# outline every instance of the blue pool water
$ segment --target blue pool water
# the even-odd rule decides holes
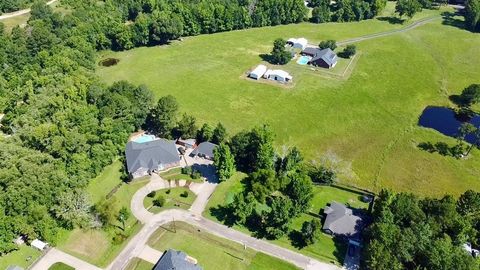
[[[143,143],[153,141],[155,138],[155,136],[151,135],[145,135],[145,134],[135,139],[134,141],[138,143]]]
[[[302,56],[297,60],[297,64],[302,65],[307,65],[311,58],[307,56]]]

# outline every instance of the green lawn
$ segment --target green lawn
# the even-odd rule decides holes
[[[314,196],[312,200],[312,205],[307,214],[303,214],[299,217],[293,220],[290,228],[294,235],[296,231],[300,231],[302,226],[303,222],[308,221],[315,218],[319,218],[321,211],[329,202],[336,201],[360,209],[368,209],[368,204],[360,201],[360,194],[343,189],[331,186],[314,186]],[[271,242],[284,247],[324,261],[340,264],[343,260],[346,251],[346,247],[345,243],[336,240],[326,234],[322,234],[317,242],[313,245],[301,248],[296,247],[289,236],[285,236],[277,240]],[[214,214],[219,206],[224,206],[233,201],[233,197],[236,193],[241,192],[242,188],[241,180],[246,175],[238,173],[233,178],[219,184],[217,188],[209,201],[203,216],[217,222],[223,222]],[[247,228],[237,225],[232,226],[238,230],[246,233],[250,233]]]
[[[5,269],[11,265],[16,265],[24,268],[28,268],[42,253],[38,250],[26,245],[21,245],[18,250],[12,252],[7,254],[0,257],[0,269]]]
[[[152,247],[158,250],[163,251],[170,248],[185,252],[190,256],[198,260],[198,264],[206,270],[229,269],[241,270],[266,269],[293,270],[298,268],[278,259],[255,251],[249,248],[245,250],[243,245],[210,234],[199,230],[185,223],[180,222],[176,222],[175,226],[168,224],[158,229],[150,238],[148,244]]]
[[[154,266],[154,265],[150,263],[145,261],[138,258],[135,258],[131,260],[126,269],[127,270],[152,270]]]
[[[160,190],[156,192],[156,196],[154,198],[146,197],[144,201],[144,207],[151,212],[155,214],[167,209],[178,208],[186,210],[190,208],[194,201],[196,197],[194,193],[187,188],[183,187],[175,187],[177,188],[166,189]],[[165,206],[161,207],[153,206],[153,200],[159,196],[163,196],[166,200]],[[188,197],[183,197],[180,195],[186,191],[188,192]]]
[[[96,229],[86,230],[76,229],[72,231],[65,231],[59,237],[57,247],[62,250],[86,261],[101,267],[107,266],[123,248],[127,244],[128,239],[119,244],[114,244],[113,239],[115,233],[120,231],[120,228],[110,227],[106,229]],[[96,203],[106,197],[114,187],[121,183],[119,168],[121,168],[121,163],[117,161],[105,168],[101,175],[92,181],[87,189]],[[116,203],[118,210],[122,207],[126,207],[130,209],[131,198],[136,191],[148,183],[148,179],[141,179],[128,184],[122,183],[109,200],[110,203]],[[126,229],[124,233],[130,237],[134,236],[141,229],[141,224],[139,224],[132,214],[126,222]],[[115,226],[121,226],[119,221]]]
[[[72,267],[63,263],[59,262],[54,264],[48,269],[51,270],[74,270],[76,269]]]
[[[435,131],[417,127],[418,117],[427,105],[451,105],[447,95],[457,94],[469,84],[480,82],[480,35],[447,25],[440,18],[407,32],[356,43],[360,55],[350,76],[345,80],[322,77],[291,62],[283,68],[293,74],[295,87],[287,88],[243,79],[245,72],[263,61],[258,55],[270,52],[274,38],[305,37],[314,43],[327,39],[343,40],[371,33],[401,28],[410,23],[398,24],[376,19],[352,23],[302,24],[260,28],[184,38],[183,42],[174,42],[170,45],[136,49],[123,52],[101,52],[98,58],[115,57],[120,59],[119,65],[108,68],[98,68],[98,74],[107,83],[124,80],[149,86],[157,97],[169,94],[176,95],[182,110],[195,116],[199,122],[214,124],[220,121],[226,125],[230,134],[265,123],[269,124],[277,134],[276,143],[279,149],[284,145],[300,147],[307,159],[319,159],[327,152],[335,154],[351,171],[341,177],[341,182],[376,191],[386,188],[426,195],[442,196],[446,193],[458,195],[467,189],[480,189],[480,151],[475,150],[469,159],[459,160],[421,151],[416,146],[421,142],[454,141]],[[430,10],[417,14],[413,20],[440,14],[443,10]]]
[[[163,179],[168,180],[184,180],[192,182],[202,183],[204,181],[201,179],[193,179],[190,175],[184,174],[181,172],[181,168],[173,168],[175,169],[171,169],[165,172],[160,173],[160,175]]]

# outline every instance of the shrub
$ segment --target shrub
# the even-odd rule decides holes
[[[324,49],[329,48],[332,50],[335,50],[337,48],[336,41],[334,40],[328,40],[320,42],[319,47],[320,49]]]
[[[185,191],[181,193],[180,196],[186,198],[190,195],[189,194],[188,191]]]
[[[201,173],[198,171],[196,170],[192,172],[190,176],[191,176],[192,179],[200,179],[201,177]]]
[[[183,174],[190,175],[193,171],[191,166],[186,166],[188,167],[184,167],[181,169],[181,173]]]
[[[356,46],[354,45],[347,45],[343,51],[342,50],[341,56],[344,58],[350,58],[356,54]]]
[[[148,196],[146,197],[153,198],[154,198],[156,194],[156,191],[152,191],[146,195]]]
[[[437,142],[435,145],[435,147],[438,153],[445,156],[449,154],[450,152],[449,145],[443,142]]]
[[[167,194],[170,194],[171,190],[169,189],[167,190],[166,191],[165,193]]]
[[[116,233],[112,240],[115,245],[118,245],[124,242],[128,237],[129,236],[123,233],[119,232],[120,233]]]
[[[164,197],[160,195],[161,196],[159,196],[155,199],[153,201],[153,205],[158,207],[162,207],[164,206],[166,201]]]
[[[308,169],[308,174],[312,180],[313,182],[323,184],[329,185],[334,183],[336,179],[336,172],[331,169],[322,166],[318,166],[318,167],[313,166]]]

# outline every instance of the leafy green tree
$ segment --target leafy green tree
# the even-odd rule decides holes
[[[293,205],[291,201],[288,197],[280,196],[270,196],[267,203],[270,208],[270,211],[266,213],[264,211],[263,215],[266,217],[264,227],[265,234],[268,239],[277,239],[288,233],[292,216]]]
[[[235,161],[233,156],[228,145],[222,143],[217,147],[214,150],[214,163],[216,170],[216,172],[218,176],[220,181],[224,181],[229,179],[233,174],[235,171],[235,165],[234,163]]]
[[[468,29],[475,32],[479,32],[480,30],[480,0],[466,0],[465,3],[465,13],[464,11],[465,22]]]
[[[124,207],[122,207],[119,212],[117,216],[117,220],[122,223],[122,229],[124,232],[126,228],[125,225],[126,220],[128,220],[130,216],[130,212],[129,212],[128,208]]]
[[[34,20],[43,20],[48,19],[53,15],[53,11],[51,7],[45,4],[45,2],[40,0],[41,1],[35,1],[32,6],[31,9],[30,16],[29,20],[33,21]]]
[[[141,13],[136,19],[132,28],[133,34],[133,41],[136,46],[144,46],[149,44],[150,40],[150,33],[151,23],[152,25],[151,17],[145,14]]]
[[[212,140],[211,138],[212,142],[213,143],[218,145],[225,142],[227,136],[227,132],[225,127],[220,123],[219,122],[213,131]]]
[[[152,22],[150,32],[152,33],[151,37],[152,39],[152,43],[158,43],[162,44],[175,39],[179,38],[183,33],[183,23],[181,19],[178,15],[170,13],[166,11],[161,11],[159,12],[155,11],[152,15]]]
[[[212,140],[213,135],[213,131],[211,126],[207,123],[205,123],[197,133],[196,137],[197,143],[197,144],[208,141]]]
[[[161,137],[171,138],[172,134],[172,131],[177,124],[177,120],[178,104],[174,96],[169,95],[160,98],[156,106],[151,110],[148,121],[149,128],[154,132]]]
[[[412,18],[417,12],[421,11],[422,8],[420,3],[416,0],[398,0],[395,7],[395,12],[399,14],[400,16],[401,17],[406,16],[410,18]]]
[[[284,157],[278,157],[275,163],[275,169],[278,175],[283,176],[291,172],[293,172],[300,168],[300,165],[303,160],[303,157],[300,151],[296,147],[292,147],[294,148],[289,149],[287,153]]]
[[[459,198],[457,202],[457,210],[461,215],[469,217],[479,217],[480,219],[480,193],[472,190],[468,190],[462,194]]]
[[[239,224],[245,224],[247,220],[252,214],[255,209],[257,202],[254,197],[253,193],[249,192],[245,197],[243,193],[240,193],[236,194],[230,206],[231,210],[232,208],[232,213],[236,220]]]
[[[313,8],[312,13],[311,21],[315,23],[325,23],[331,21],[331,12],[328,4],[324,4]]]
[[[268,126],[264,125],[264,126],[254,128],[250,131],[243,131],[233,136],[230,143],[230,147],[236,161],[237,169],[246,172],[251,172],[263,169],[274,169],[275,152],[273,146],[274,135]]]
[[[330,48],[331,50],[335,50],[337,46],[335,40],[328,40],[324,41],[321,41],[319,44],[319,48],[322,49]]]
[[[350,58],[356,54],[356,46],[354,45],[347,45],[343,51],[342,50],[341,56],[345,58]]]
[[[325,167],[311,164],[309,165],[308,165],[306,169],[312,181],[316,183],[322,183],[320,184],[330,185],[334,183],[336,181],[337,177],[335,171],[332,170]]]
[[[374,0],[370,1],[373,14],[375,16],[379,15],[385,9],[387,2],[387,0]]]
[[[95,211],[97,214],[99,219],[103,224],[103,226],[108,226],[113,225],[116,219],[117,213],[119,212],[118,207],[118,205],[115,199],[116,198],[113,198],[109,200],[104,200],[100,202],[95,205]]]
[[[294,215],[298,216],[299,214],[304,213],[309,209],[311,205],[311,201],[313,197],[313,186],[310,178],[306,174],[302,173],[296,173],[288,176],[290,180],[290,184],[287,187],[284,192],[291,200],[293,204],[293,211]]]
[[[271,61],[273,64],[284,65],[288,63],[291,60],[292,56],[290,52],[286,51],[285,47],[287,42],[283,39],[279,38],[274,41],[274,44],[273,49],[271,53]]]
[[[461,100],[463,105],[467,106],[467,107],[477,103],[480,101],[480,84],[472,84],[464,89],[461,94],[460,97]]]
[[[161,195],[160,195],[152,201],[153,205],[159,207],[163,207],[165,205],[166,201],[165,197]]]
[[[187,138],[194,138],[196,135],[198,129],[196,123],[196,118],[192,116],[185,113],[184,112],[182,119],[178,122],[178,126],[175,129],[175,137],[180,138],[178,137]]]
[[[59,194],[57,199],[58,203],[53,206],[52,209],[55,213],[55,216],[65,222],[69,228],[79,227],[84,228],[88,226],[91,223],[92,219],[90,212],[91,205],[88,197],[85,192],[78,190],[74,190],[76,191],[65,193]]]
[[[252,192],[256,199],[260,202],[264,202],[267,197],[275,191],[279,189],[281,184],[280,180],[276,176],[275,171],[271,170],[263,169],[252,173],[247,177],[246,182],[248,186],[248,190]]]
[[[317,241],[321,234],[321,229],[322,227],[320,221],[317,219],[313,219],[310,221],[305,221],[302,225],[301,232],[302,238],[304,242],[307,246],[313,244]]]

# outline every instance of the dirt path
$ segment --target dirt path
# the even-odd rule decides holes
[[[0,15],[0,20],[2,20],[11,18],[23,15],[31,12],[31,9],[29,8],[27,9],[25,9],[17,11],[11,13],[7,13],[2,15]],[[46,3],[47,5],[51,5],[59,0],[51,0]]]

